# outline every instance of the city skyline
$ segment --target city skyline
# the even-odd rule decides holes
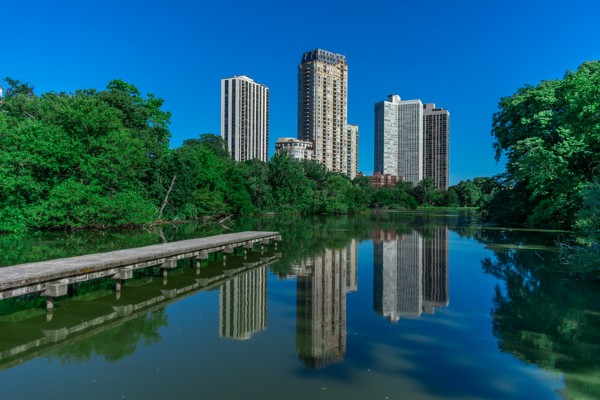
[[[575,70],[583,61],[597,59],[600,52],[600,28],[594,19],[600,10],[600,4],[590,1],[576,1],[568,6],[553,0],[545,3],[508,1],[496,4],[452,4],[441,2],[427,3],[428,13],[416,4],[391,4],[369,8],[335,2],[312,2],[292,11],[284,5],[269,1],[258,3],[198,4],[187,2],[167,6],[154,0],[144,3],[107,1],[100,4],[66,3],[51,5],[33,0],[6,4],[3,25],[6,32],[21,32],[3,46],[0,79],[7,76],[34,84],[37,94],[90,88],[103,89],[113,79],[119,78],[137,86],[143,94],[151,93],[165,100],[163,109],[171,112],[171,147],[178,147],[185,140],[203,133],[220,134],[220,79],[243,74],[271,88],[269,158],[273,153],[275,141],[281,137],[296,137],[297,116],[296,97],[298,56],[311,49],[321,48],[347,56],[349,66],[348,121],[359,125],[359,170],[370,176],[373,166],[373,130],[372,104],[392,93],[399,93],[406,99],[420,98],[424,103],[437,103],[452,112],[450,185],[478,176],[490,176],[503,171],[503,163],[495,164],[490,122],[501,97],[510,95],[524,85],[562,77],[567,70]],[[317,5],[323,18],[341,14],[344,18],[329,18],[324,30],[312,31],[304,28]],[[393,25],[419,34],[413,41],[397,41],[397,35],[382,35]],[[253,41],[243,44],[239,39],[246,32],[252,32]],[[228,29],[220,22],[220,15],[228,15]],[[21,29],[25,19],[21,15],[26,15],[29,29]],[[260,16],[263,24],[254,23]]]

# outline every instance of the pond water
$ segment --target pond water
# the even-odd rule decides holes
[[[322,218],[272,217],[235,220],[229,225],[232,230],[277,230],[283,235],[281,245],[227,258],[226,265],[218,255],[198,266],[185,260],[165,278],[155,269],[140,270],[117,294],[111,280],[101,280],[70,287],[68,296],[57,301],[51,315],[45,311],[43,299],[34,296],[0,301],[0,383],[2,399],[164,399],[169,398],[252,399],[507,399],[600,398],[600,306],[599,285],[564,279],[554,248],[559,233],[481,228],[469,214],[454,212],[407,212]],[[28,238],[0,237],[0,266],[157,243],[229,232],[217,225],[187,224],[135,231],[46,234]]]

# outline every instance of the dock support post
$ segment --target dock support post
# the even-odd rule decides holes
[[[53,310],[54,306],[54,298],[63,296],[67,295],[68,287],[68,283],[64,279],[60,281],[56,281],[47,283],[45,289],[42,293],[42,296],[46,296],[46,309],[49,311]]]
[[[117,301],[119,297],[119,295],[120,291],[121,293],[123,280],[127,280],[132,278],[133,276],[133,269],[130,265],[129,267],[124,267],[119,269],[115,275],[113,275],[113,279],[115,280],[115,290],[117,294]]]
[[[175,269],[177,266],[177,259],[175,258],[167,258],[161,267],[163,279],[163,285],[167,285],[168,270],[171,269]]]
[[[47,296],[46,299],[46,307],[47,311],[52,312],[52,311],[54,307],[53,301],[53,297],[49,296]]]

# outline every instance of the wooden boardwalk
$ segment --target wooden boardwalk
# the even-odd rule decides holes
[[[176,266],[176,261],[180,259],[208,259],[209,253],[220,252],[231,254],[236,248],[243,247],[248,250],[256,244],[266,244],[280,241],[282,236],[277,232],[247,231],[168,243],[87,255],[12,266],[0,268],[0,300],[32,293],[40,293],[48,298],[48,308],[52,307],[52,298],[66,295],[68,284],[106,277],[111,277],[117,280],[117,290],[120,290],[120,280],[131,278],[135,269],[159,266],[165,271]]]

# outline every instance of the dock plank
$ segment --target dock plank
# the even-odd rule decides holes
[[[246,245],[250,243],[258,243],[268,240],[281,240],[280,234],[276,232],[246,231],[245,232],[233,233],[141,247],[86,255],[4,267],[0,267],[0,291],[35,285],[80,275],[92,274],[111,269],[140,265],[147,266],[159,264],[166,259],[181,256],[190,256],[203,251],[220,251],[226,248]]]

